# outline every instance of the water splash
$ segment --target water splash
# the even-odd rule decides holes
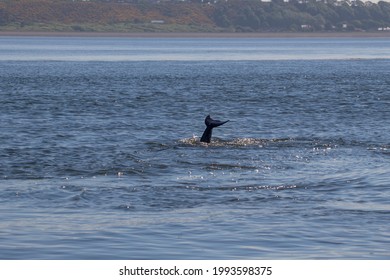
[[[214,137],[211,142],[212,143],[207,144],[207,143],[200,142],[200,138],[196,136],[192,136],[194,137],[181,139],[178,142],[181,144],[192,146],[215,147],[247,147],[245,146],[254,147],[262,147],[268,144],[272,143],[276,143],[292,141],[294,140],[289,138],[272,139],[250,138],[236,138],[232,140],[226,140]]]

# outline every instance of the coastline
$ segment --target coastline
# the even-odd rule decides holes
[[[53,32],[37,32],[15,31],[0,31],[0,37],[4,37],[8,36],[13,37],[21,37],[25,36],[38,37],[109,37],[132,38],[212,38],[390,38],[390,32],[312,32],[285,32],[277,33],[279,32],[261,33],[223,33],[225,32],[217,33],[195,32],[150,32],[129,33],[121,32]]]

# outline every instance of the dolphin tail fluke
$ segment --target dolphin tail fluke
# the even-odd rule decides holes
[[[230,120],[224,121],[214,120],[208,115],[205,120],[206,128],[200,140],[202,142],[209,143],[211,142],[212,130],[214,128],[222,125],[228,122]]]

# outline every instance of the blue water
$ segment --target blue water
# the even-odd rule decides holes
[[[0,37],[0,259],[321,259],[390,259],[390,79],[390,39],[183,39]],[[198,142],[205,128],[204,119],[207,115],[230,122],[214,130],[212,144]]]

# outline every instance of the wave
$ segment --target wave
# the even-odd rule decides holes
[[[383,145],[379,146],[371,146],[367,148],[368,150],[373,152],[376,153],[388,156],[389,154],[390,156],[390,145]]]
[[[184,138],[177,141],[179,145],[186,146],[211,147],[262,147],[274,144],[286,147],[301,146],[309,146],[314,149],[344,147],[358,147],[374,151],[378,151],[384,153],[389,153],[390,149],[390,145],[384,145],[379,143],[375,143],[363,141],[351,140],[340,138],[326,138],[314,137],[310,138],[300,137],[272,138],[268,139],[264,138],[252,138],[250,137],[229,139],[227,140],[215,137],[213,138],[211,143],[206,143],[200,142],[200,137],[194,136],[189,138]]]
[[[256,146],[261,147],[267,144],[272,143],[289,142],[294,140],[291,138],[270,139],[252,138],[237,138],[230,140],[225,140],[218,138],[213,138],[212,143],[206,143],[200,142],[200,138],[196,136],[192,136],[194,137],[181,139],[178,142],[185,145],[192,146],[216,147],[227,147],[232,146],[237,147]]]

